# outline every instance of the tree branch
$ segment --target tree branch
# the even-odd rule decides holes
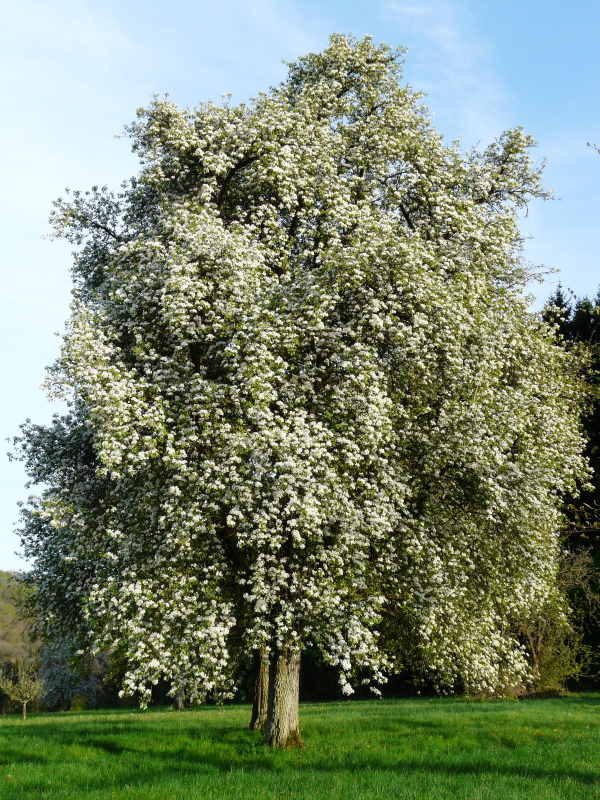
[[[222,183],[218,194],[216,203],[220,209],[225,198],[225,194],[230,183],[234,176],[249,165],[258,160],[259,155],[252,155],[248,154],[243,158],[231,167],[225,176]]]

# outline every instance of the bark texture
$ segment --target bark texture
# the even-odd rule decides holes
[[[252,714],[249,728],[255,730],[262,730],[266,724],[268,707],[269,691],[269,656],[265,649],[261,649],[258,654],[257,661],[257,671],[254,692]]]
[[[269,674],[269,683],[267,723],[264,730],[266,744],[272,747],[281,748],[302,747],[299,726],[299,689],[300,667],[300,652],[288,649],[272,653]]]

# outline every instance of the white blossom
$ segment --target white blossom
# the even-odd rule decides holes
[[[516,209],[543,192],[528,153],[532,141],[519,129],[506,132],[484,152],[464,155],[434,132],[417,95],[400,84],[397,52],[335,35],[326,50],[292,63],[287,81],[245,106],[204,104],[191,112],[159,99],[129,128],[142,171],[116,195],[100,188],[58,203],[53,218],[59,232],[76,244],[73,306],[60,357],[49,375],[48,386],[70,399],[70,413],[46,428],[28,425],[22,447],[32,477],[50,487],[27,514],[22,536],[47,616],[78,622],[95,646],[116,649],[129,665],[123,690],[149,700],[152,685],[164,677],[192,699],[213,691],[228,696],[236,657],[256,647],[316,647],[340,672],[341,691],[350,693],[357,670],[379,683],[400,662],[431,672],[446,686],[459,677],[469,689],[495,689],[527,678],[528,666],[513,623],[554,593],[560,496],[585,474],[578,418],[579,390],[572,358],[555,345],[551,332],[528,309]]]

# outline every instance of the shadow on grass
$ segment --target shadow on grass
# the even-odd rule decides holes
[[[93,739],[87,739],[82,742],[86,747],[91,747],[112,755],[120,755],[129,751],[127,750],[129,749],[117,743],[110,739]]]
[[[32,754],[24,754],[22,751],[15,748],[8,748],[5,746],[0,747],[0,767],[6,766],[10,764],[25,764],[34,765],[49,764],[51,760],[44,757]]]
[[[328,719],[311,714],[311,710],[324,712],[323,706],[307,707],[308,748],[301,753],[279,753],[263,747],[260,734],[243,729],[241,720],[233,724],[213,713],[162,717],[124,712],[107,719],[105,713],[91,712],[75,717],[63,714],[39,719],[39,724],[11,725],[3,730],[9,734],[0,745],[0,766],[41,767],[52,779],[56,798],[76,792],[81,800],[102,790],[116,791],[125,785],[140,792],[179,781],[236,774],[254,777],[273,775],[280,784],[306,776],[329,775],[333,778],[372,772],[402,777],[418,776],[475,777],[484,784],[503,777],[537,781],[571,781],[583,788],[599,784],[597,773],[552,763],[551,757],[543,766],[527,764],[525,753],[520,764],[503,764],[501,752],[497,761],[476,752],[461,752],[459,739],[451,752],[445,747],[427,759],[417,736],[445,740],[458,736],[455,726],[434,718],[442,711],[479,714],[517,710],[520,703],[481,704],[451,701],[447,703],[419,705],[420,720],[414,718],[416,707],[412,704],[390,718],[388,704],[370,708],[335,704]],[[561,717],[554,722],[537,715],[519,720],[519,724],[539,734],[559,732],[563,738],[577,735],[576,728],[585,733],[590,724]],[[481,728],[481,720],[474,719],[467,731],[485,746],[491,743],[512,751],[525,744],[502,731],[500,719]],[[576,707],[586,711],[600,704],[597,696],[533,702],[527,709],[540,702],[540,709]],[[336,737],[335,725],[347,723],[359,733],[358,739]],[[32,791],[39,782],[32,774],[26,790]],[[339,748],[321,745],[338,740]],[[81,767],[87,770],[84,782],[79,774]],[[345,710],[360,712],[345,717]],[[38,788],[48,791],[48,782]]]
[[[503,767],[483,761],[476,760],[460,765],[426,763],[402,759],[391,765],[376,758],[365,758],[355,762],[350,770],[339,764],[335,766],[320,759],[306,764],[278,764],[263,758],[243,758],[234,767],[230,759],[214,754],[203,757],[201,761],[191,759],[188,754],[177,751],[169,755],[150,751],[144,753],[147,759],[142,768],[131,768],[122,770],[112,778],[86,778],[83,786],[78,776],[69,775],[62,777],[56,797],[60,797],[60,790],[67,792],[75,790],[81,799],[100,790],[112,790],[127,786],[129,790],[139,790],[150,789],[177,781],[212,776],[216,778],[234,773],[254,779],[262,775],[276,775],[282,789],[287,779],[318,774],[326,774],[334,777],[349,773],[357,775],[369,772],[387,773],[408,778],[412,776],[477,777],[483,783],[492,782],[499,777],[518,778],[533,781],[546,780],[555,785],[556,781],[569,780],[578,784],[583,792],[585,788],[598,785],[597,777],[574,770],[560,770],[533,768]],[[38,789],[47,791],[48,785],[40,782]],[[35,788],[34,784],[28,784],[29,789]]]
[[[293,764],[283,755],[263,748],[259,738],[250,732],[231,728],[214,728],[203,738],[199,749],[193,740],[169,750],[141,746],[137,749],[109,738],[97,738],[85,736],[85,730],[78,735],[62,736],[58,726],[54,730],[36,733],[41,738],[52,736],[57,752],[54,758],[44,758],[18,752],[14,749],[2,758],[3,764],[46,765],[52,773],[63,761],[60,752],[60,745],[67,747],[74,745],[113,756],[121,762],[112,777],[104,776],[101,780],[89,775],[83,787],[77,777],[67,774],[60,777],[60,786],[65,789],[78,787],[80,798],[103,788],[114,788],[125,784],[133,788],[147,787],[177,778],[237,772],[247,774],[276,773],[285,781],[285,774],[330,774],[375,772],[402,775],[433,774],[451,776],[476,776],[492,780],[498,776],[536,780],[571,780],[583,786],[598,785],[597,776],[574,769],[570,770],[519,766],[503,766],[481,759],[470,760],[460,764],[425,762],[421,759],[400,758],[391,762],[375,755],[363,755],[353,752],[347,765],[339,761],[333,763],[324,757],[295,758]],[[146,741],[153,734],[165,736],[162,730],[150,731],[137,727],[111,734],[117,737],[142,732]],[[228,752],[218,753],[225,746]]]

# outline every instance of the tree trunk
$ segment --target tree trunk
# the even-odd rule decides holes
[[[254,690],[254,694],[251,720],[248,728],[255,730],[262,730],[266,723],[267,717],[269,690],[269,657],[265,649],[261,648],[258,655],[257,662],[257,672]]]
[[[267,721],[264,729],[265,737],[265,743],[272,747],[281,748],[302,747],[299,726],[299,689],[300,667],[300,652],[286,649],[271,654],[271,660],[269,674],[269,687]]]
[[[176,694],[175,698],[174,703],[176,710],[181,711],[184,709],[185,697],[183,690],[179,690]]]
[[[22,719],[25,720],[26,720],[27,714],[27,702],[22,702]]]

